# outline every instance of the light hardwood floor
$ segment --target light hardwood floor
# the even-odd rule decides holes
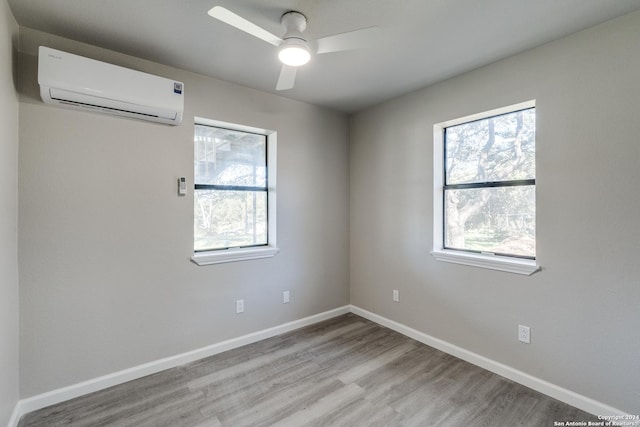
[[[555,421],[597,421],[591,415],[352,314],[348,314],[318,324],[94,393],[25,415],[19,427],[54,426],[170,426],[174,427],[253,426],[533,426],[553,426]]]

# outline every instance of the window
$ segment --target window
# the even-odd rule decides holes
[[[269,257],[278,252],[275,246],[275,170],[272,164],[275,160],[275,133],[263,130],[202,119],[198,119],[195,124],[194,139],[194,255],[191,259],[198,264],[208,264]]]
[[[434,256],[440,260],[473,265],[531,275],[537,269],[536,260],[535,147],[535,103],[528,102],[446,122],[434,126],[434,168],[435,172],[434,229]]]

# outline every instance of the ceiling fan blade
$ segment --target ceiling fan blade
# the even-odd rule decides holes
[[[282,39],[274,35],[253,23],[249,21],[221,6],[215,6],[207,12],[210,16],[247,33],[263,40],[275,46],[279,46],[282,41]]]
[[[324,37],[316,40],[317,44],[317,53],[319,54],[350,50],[363,48],[371,46],[377,43],[380,31],[379,27],[374,26],[361,29],[340,34]]]
[[[283,64],[277,84],[276,89],[277,91],[292,89],[294,85],[297,69],[297,67],[288,66]]]

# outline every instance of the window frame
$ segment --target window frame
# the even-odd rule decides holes
[[[433,189],[433,248],[431,253],[436,260],[452,263],[472,266],[526,275],[530,275],[539,270],[536,258],[496,254],[460,249],[445,248],[445,190],[450,190],[456,187],[474,188],[506,186],[512,185],[518,181],[531,181],[529,180],[515,180],[496,182],[448,185],[446,181],[445,132],[446,128],[462,124],[511,113],[535,107],[535,100],[531,100],[435,124],[433,128],[433,168],[434,172]],[[535,177],[532,183],[535,187]]]
[[[191,261],[200,266],[223,263],[240,261],[274,257],[279,251],[276,242],[276,170],[277,136],[276,131],[253,127],[199,117],[194,117],[194,135],[196,125],[208,126],[261,135],[266,137],[266,156],[267,178],[266,189],[260,188],[260,191],[266,191],[267,195],[267,243],[263,244],[239,247],[221,248],[195,251],[195,244],[192,245],[192,252]],[[215,186],[196,184],[194,178],[194,206],[195,204],[195,192],[203,187],[233,187],[231,186]],[[192,225],[195,221],[195,211],[193,217]],[[193,147],[195,151],[195,142]]]

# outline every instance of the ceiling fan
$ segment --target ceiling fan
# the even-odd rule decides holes
[[[310,49],[307,39],[303,33],[307,25],[307,19],[302,13],[295,11],[289,11],[284,13],[281,18],[281,23],[284,29],[284,35],[279,37],[223,7],[215,6],[207,12],[210,16],[275,46],[278,47],[278,57],[283,64],[275,90],[287,90],[293,88],[298,67],[305,64],[310,60],[312,52],[316,54],[321,54],[362,48],[371,45],[375,42],[375,35],[379,32],[379,27],[369,27],[317,39],[312,43],[314,50]]]

